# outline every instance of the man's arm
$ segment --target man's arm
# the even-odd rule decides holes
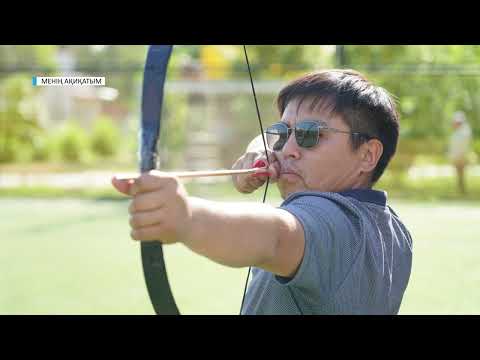
[[[233,267],[256,266],[276,274],[287,277],[293,276],[302,260],[304,251],[304,234],[302,225],[293,215],[288,212],[268,205],[255,203],[226,203],[216,202],[190,197],[189,201],[192,209],[192,225],[187,239],[183,240],[184,244],[193,251],[207,257],[216,262]]]
[[[226,203],[210,201],[188,196],[183,184],[174,175],[153,170],[134,179],[112,178],[112,185],[121,193],[133,196],[129,206],[131,233],[132,239],[139,241],[160,241],[164,244],[182,242],[192,250],[219,263],[234,267],[255,266],[286,277],[294,274],[303,257],[305,239],[302,226],[293,215],[286,211],[265,204],[253,203]]]

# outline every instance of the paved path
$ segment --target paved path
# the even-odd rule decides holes
[[[120,173],[111,171],[87,171],[89,172],[71,173],[17,174],[10,173],[8,174],[0,174],[0,188],[23,187],[39,187],[44,186],[62,188],[83,188],[87,187],[94,188],[102,188],[111,187],[111,180],[112,176]],[[231,177],[225,176],[226,177],[189,179],[185,181],[193,181],[201,183],[205,183],[229,181]]]
[[[56,173],[34,174],[0,174],[0,188],[4,188],[24,186],[30,187],[37,186],[46,186],[64,188],[83,188],[87,186],[95,188],[103,188],[111,186],[110,181],[115,172],[109,171],[88,171],[77,173]],[[445,165],[439,166],[431,165],[419,167],[412,167],[409,171],[408,176],[413,179],[439,177],[449,177],[454,176],[454,170],[451,166]],[[220,178],[215,178],[195,179],[195,181],[208,182],[229,181],[230,177],[222,177]],[[480,164],[467,169],[470,176],[480,176]]]
[[[409,169],[408,174],[409,178],[414,179],[423,178],[446,177],[450,177],[455,176],[455,171],[453,167],[448,165],[425,165],[423,166],[416,166]],[[467,168],[468,176],[480,176],[480,165],[475,165]]]

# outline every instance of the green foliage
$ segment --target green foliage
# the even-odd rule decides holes
[[[418,164],[418,160],[425,162],[425,158],[430,163],[434,162],[439,163],[443,163],[447,162],[446,153],[447,147],[446,140],[432,137],[421,139],[401,137],[398,144],[396,153],[386,169],[395,175],[395,179],[399,181],[405,177],[408,171],[414,164]]]
[[[98,155],[103,157],[107,157],[115,155],[120,145],[120,134],[118,129],[111,118],[104,116],[102,116],[95,121],[95,123],[91,140],[91,148],[94,153]]]
[[[250,64],[255,78],[272,79],[284,78],[290,80],[294,77],[310,71],[316,70],[320,68],[329,68],[334,67],[335,55],[332,46],[291,45],[287,46],[281,45],[262,45],[260,46],[247,46],[247,48]],[[243,52],[243,48],[239,46],[238,56],[235,60],[233,68],[238,74],[242,74],[244,78],[248,78],[248,73]]]
[[[478,155],[476,156],[480,156],[480,138],[473,140],[473,151]]]
[[[476,176],[467,172],[466,183],[468,193],[465,195],[459,192],[456,178],[454,176],[432,177],[424,177],[413,179],[406,176],[402,176],[387,170],[375,187],[375,188],[387,191],[389,197],[419,201],[459,200],[465,201],[476,202],[480,201],[480,179]]]
[[[0,151],[0,163],[8,163],[13,162],[19,158],[18,154],[19,150],[23,145],[16,139],[8,139],[10,140],[4,142],[2,147]]]
[[[192,124],[192,120],[187,117],[196,115],[188,112],[187,102],[184,96],[174,96],[167,93],[164,98],[164,102],[159,143],[161,160],[161,166],[166,168],[178,166],[183,166],[180,163],[182,159],[182,155],[186,145],[187,137],[190,133],[187,130],[187,125],[188,123]],[[200,121],[206,121],[203,117]]]
[[[69,121],[66,125],[60,132],[57,139],[57,147],[61,160],[68,162],[84,162],[90,157],[89,148],[89,139],[84,129],[79,126],[75,121]]]
[[[0,162],[11,162],[24,158],[24,154],[29,151],[35,137],[42,133],[42,130],[38,123],[38,116],[40,108],[39,104],[32,87],[30,77],[17,75],[6,78],[0,85]]]
[[[25,68],[38,67],[53,67],[56,63],[55,56],[58,45],[2,45],[0,48],[0,59],[2,59],[2,65],[10,67],[16,66]],[[33,74],[29,74],[29,76]]]
[[[458,110],[464,110],[476,137],[480,136],[480,98],[477,94],[480,83],[480,77],[474,75],[480,61],[480,46],[377,45],[373,46],[346,45],[345,50],[345,67],[357,69],[396,96],[401,117],[402,138],[399,151],[391,166],[396,172],[405,172],[420,155],[435,154],[439,158],[445,154],[445,142],[451,133],[451,115]],[[162,137],[162,160],[171,165],[181,162],[188,134],[186,127],[196,121],[209,130],[209,118],[226,122],[222,133],[228,133],[229,141],[219,140],[224,165],[239,156],[251,138],[258,134],[255,109],[250,94],[226,97],[222,112],[216,112],[220,105],[211,99],[203,110],[206,117],[191,113],[184,96],[170,93],[166,90]],[[44,139],[38,126],[38,111],[30,76],[11,76],[2,82],[0,88],[0,162],[20,161],[30,155],[34,161],[45,161],[55,157],[54,152],[58,150],[48,138]],[[254,80],[281,79],[289,80],[308,71],[339,66],[335,62],[335,46],[306,46],[302,45],[286,46],[252,46],[247,46]],[[123,66],[136,66],[132,76],[110,74],[110,86],[118,88],[122,97],[119,101],[132,108],[138,105],[141,75],[146,53],[146,46],[106,46],[102,48],[90,46],[66,46],[76,59],[78,66],[89,67],[107,75],[112,65]],[[55,66],[58,46],[43,46],[6,46],[0,48],[0,54],[7,64],[15,64],[20,60],[40,66]],[[102,121],[94,131],[91,147],[94,154],[102,156],[118,156],[114,128]],[[180,79],[182,66],[187,58],[200,60],[203,46],[176,46],[169,66],[168,79]],[[249,80],[242,47],[231,47],[219,46],[218,49],[229,49],[229,53],[224,56],[230,63],[225,78],[239,77]],[[265,124],[276,120],[272,94],[258,94],[260,110]],[[139,120],[135,117],[135,132],[129,141],[137,147],[136,128]],[[443,65],[454,66],[461,72],[453,73],[442,69]],[[473,145],[474,151],[480,156],[480,145],[477,139]],[[412,142],[402,146],[403,141]],[[469,73],[462,75],[463,69]]]
[[[43,136],[39,136],[34,139],[33,144],[31,156],[31,160],[40,162],[44,162],[52,159],[54,155],[56,150],[55,145],[55,139],[51,136],[45,135]]]
[[[385,88],[391,93],[397,97],[403,130],[408,137],[423,138],[431,136],[442,139],[449,136],[451,129],[450,123],[452,114],[458,110],[464,110],[475,134],[480,131],[480,99],[477,95],[480,84],[480,77],[475,75],[475,70],[480,60],[480,46],[387,46],[345,46],[347,62],[346,66],[363,72],[372,80]]]

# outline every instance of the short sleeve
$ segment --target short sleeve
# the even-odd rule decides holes
[[[280,208],[293,214],[303,226],[305,238],[305,249],[302,261],[295,275],[291,278],[276,276],[276,281],[281,285],[290,287],[300,298],[304,298],[310,303],[324,303],[330,300],[352,269],[362,245],[362,231],[360,223],[360,217],[350,208],[330,199],[319,196],[300,196],[287,203]]]

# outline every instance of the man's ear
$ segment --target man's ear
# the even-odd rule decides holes
[[[374,170],[379,160],[383,153],[383,144],[377,139],[371,139],[362,145],[360,150],[362,158],[361,159],[361,170],[364,172],[370,172]]]

